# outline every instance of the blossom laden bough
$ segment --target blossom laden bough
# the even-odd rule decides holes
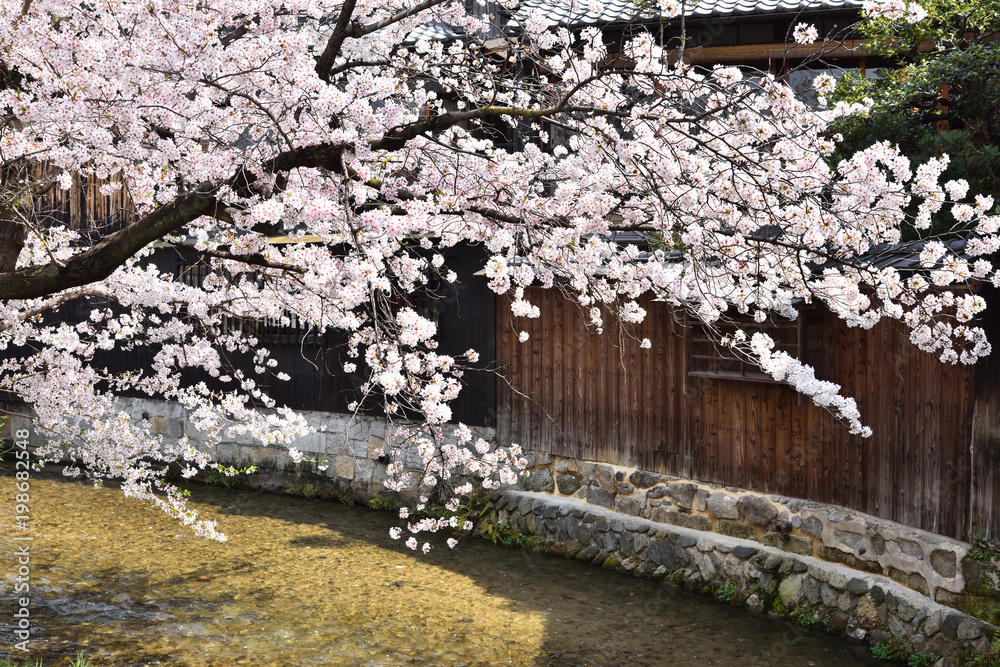
[[[907,23],[919,23],[929,16],[925,8],[918,3],[914,2],[907,3],[903,0],[865,0],[864,9],[870,19],[886,18],[891,21],[903,21]]]
[[[287,449],[310,430],[304,419],[274,402],[264,387],[288,379],[265,344],[233,323],[249,320],[295,322],[315,335],[340,330],[348,342],[343,371],[361,378],[349,411],[379,410],[403,429],[388,450],[389,489],[425,493],[440,486],[442,504],[455,509],[477,484],[494,489],[522,475],[526,458],[517,446],[499,449],[450,424],[452,403],[483,350],[445,355],[437,346],[438,324],[413,307],[414,297],[457,279],[442,249],[479,244],[489,253],[483,270],[490,289],[509,298],[512,320],[548,317],[530,299],[534,286],[564,290],[600,331],[611,317],[635,325],[647,315],[638,300],[650,294],[710,325],[733,314],[794,317],[801,302],[821,303],[852,326],[870,327],[887,319],[909,331],[912,342],[947,363],[974,363],[991,349],[975,320],[985,305],[952,289],[975,280],[1000,282],[990,258],[1000,247],[994,204],[958,181],[941,182],[948,157],[914,166],[893,146],[880,142],[833,166],[830,123],[867,105],[813,109],[777,78],[729,67],[702,72],[673,60],[649,33],[612,45],[596,27],[573,33],[533,14],[499,51],[486,43],[490,21],[458,2],[274,0],[125,0],[100,8],[51,0],[0,3],[0,50],[8,75],[1,84],[0,156],[5,171],[0,256],[0,386],[32,404],[53,460],[68,455],[93,477],[120,477],[126,494],[149,500],[203,534],[218,538],[214,526],[199,522],[164,475],[163,461],[189,472],[211,464],[191,442],[158,436],[147,420],[132,420],[114,401],[122,392],[180,403],[210,444],[243,437]],[[761,338],[746,335],[732,346],[845,421],[856,434],[869,434],[849,396]],[[129,224],[68,231],[46,213],[47,193],[92,182],[101,196],[127,199]],[[903,270],[879,264],[879,255],[914,234],[921,236],[920,266]],[[193,279],[157,270],[156,252],[182,251],[198,256],[205,271]],[[951,212],[965,241],[961,254],[928,236],[931,219]],[[112,374],[100,361],[105,353],[149,348],[150,366]],[[463,35],[451,41],[408,41],[407,36],[429,20],[451,25]],[[415,517],[409,529],[417,534],[464,524]],[[913,5],[881,3],[869,13],[920,15]],[[800,23],[792,36],[803,45],[818,40],[816,27]],[[519,151],[497,141],[498,129],[522,134]],[[407,468],[398,456],[415,446],[420,465]],[[73,303],[82,318],[50,318]],[[618,241],[623,230],[636,234],[643,246]],[[679,14],[681,5],[665,1],[661,12]],[[820,76],[815,87],[823,95],[832,83]]]

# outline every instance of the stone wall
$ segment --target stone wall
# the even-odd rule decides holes
[[[885,576],[948,605],[959,606],[965,590],[989,586],[988,573],[996,570],[969,555],[972,545],[935,534],[836,507],[801,500],[680,479],[619,466],[536,454],[532,474],[523,484],[527,490],[580,500],[589,504],[661,523],[751,540],[785,551],[843,564],[854,569]]]
[[[531,535],[536,542],[566,556],[701,591],[756,610],[795,619],[798,623],[874,644],[883,643],[904,649],[907,653],[938,654],[941,666],[957,664],[957,656],[968,658],[989,653],[997,627],[936,602],[882,575],[862,572],[808,555],[793,553],[755,541],[622,514],[577,499],[513,490],[496,493],[480,515],[480,530],[493,530],[504,525],[514,535]]]
[[[245,435],[213,444],[188,421],[186,409],[178,403],[140,398],[119,398],[116,405],[134,420],[147,419],[154,433],[171,440],[187,436],[193,445],[220,463],[240,467],[256,466],[261,470],[243,479],[246,486],[277,490],[301,477],[309,477],[309,482],[319,487],[325,480],[340,496],[349,493],[354,497],[368,497],[386,492],[384,485],[389,458],[379,456],[379,450],[386,450],[386,437],[392,438],[392,426],[387,426],[385,419],[315,411],[298,411],[317,432],[296,439],[291,446],[304,453],[304,460],[295,463],[284,448],[261,446]],[[403,447],[401,459],[406,470],[415,474],[409,490],[416,496],[416,481],[423,474],[423,464],[415,446]],[[22,416],[13,416],[4,429],[11,432],[25,427],[37,443],[41,435]],[[471,426],[474,438],[481,437],[490,442],[495,440],[495,429]],[[26,415],[32,412],[25,404],[8,404],[8,410],[15,415]]]

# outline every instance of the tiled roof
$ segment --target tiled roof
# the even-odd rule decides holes
[[[511,10],[498,9],[501,15],[497,17],[505,33],[517,33],[532,11],[540,8],[550,26],[568,26],[576,28],[635,22],[657,21],[661,16],[654,8],[656,0],[644,2],[645,8],[634,0],[522,0]],[[856,10],[862,8],[863,0],[689,0],[684,13],[688,19],[724,18],[760,14],[789,14],[830,10]],[[437,21],[431,21],[418,27],[406,37],[405,42],[409,46],[421,40],[446,41],[463,36],[462,31]]]
[[[541,9],[551,27],[557,25],[579,27],[643,21],[653,21],[659,18],[658,12],[647,4],[647,8],[640,7],[634,0],[597,0],[592,3],[585,0],[523,0],[513,11],[506,28],[514,32],[534,9]],[[687,4],[686,18],[696,19],[757,14],[792,13],[836,9],[861,9],[862,0],[695,0],[693,4]],[[599,11],[591,11],[591,5],[599,6]]]
[[[868,252],[853,259],[843,262],[849,264],[867,265],[880,269],[890,267],[900,270],[916,270],[922,267],[919,255],[926,245],[926,241],[911,241],[894,245],[884,244],[874,245]],[[970,262],[975,261],[976,257],[972,257],[966,254],[966,240],[962,238],[941,241],[946,249],[943,257],[938,260],[938,266],[954,258],[964,259]]]
[[[419,26],[407,35],[404,41],[404,45],[412,45],[422,40],[433,41],[447,41],[456,38],[464,33],[444,23],[436,21],[430,21]]]

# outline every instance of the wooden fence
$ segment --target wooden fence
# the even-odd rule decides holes
[[[662,303],[643,303],[649,314],[644,324],[627,333],[612,327],[601,336],[588,331],[581,311],[555,291],[531,290],[531,299],[541,307],[544,318],[513,322],[506,302],[495,300],[484,279],[472,276],[485,260],[481,250],[462,246],[447,250],[446,261],[459,275],[459,283],[428,306],[440,323],[441,352],[456,354],[477,348],[484,370],[496,364],[504,376],[497,381],[489,371],[466,374],[466,387],[453,406],[455,420],[477,425],[497,425],[499,438],[557,454],[630,466],[696,479],[836,504],[939,533],[967,539],[979,533],[1000,537],[1000,440],[1000,352],[974,369],[946,366],[911,346],[902,334],[884,324],[867,331],[848,328],[827,313],[805,312],[798,328],[797,352],[824,378],[842,383],[844,393],[857,398],[864,421],[876,431],[870,440],[856,437],[824,411],[802,401],[789,387],[752,378],[732,379],[740,373],[708,364],[693,329]],[[277,403],[298,409],[344,411],[361,380],[343,373],[343,341],[334,333],[310,341],[286,336],[269,341],[273,354],[292,381],[267,387]],[[38,214],[83,232],[118,228],[129,221],[131,208],[123,190],[103,197],[98,180],[77,181],[69,191],[52,190],[39,201]],[[153,351],[140,349],[126,354],[117,352],[102,360],[113,370],[148,367]],[[162,269],[176,271],[191,258],[167,250],[157,257]],[[1000,347],[1000,318],[992,311],[986,325],[991,340]],[[984,288],[994,310],[1000,307],[1000,292]],[[653,348],[642,351],[637,341],[648,336]],[[516,341],[521,329],[530,334],[526,344]]]
[[[793,390],[782,384],[696,373],[692,364],[693,330],[665,304],[646,301],[647,319],[630,333],[610,326],[602,336],[588,331],[582,311],[555,290],[531,290],[529,298],[545,315],[538,319],[512,318],[506,303],[498,303],[497,360],[507,379],[498,383],[498,438],[550,453],[641,468],[693,479],[835,504],[945,535],[968,539],[977,532],[1000,534],[1000,512],[993,509],[994,499],[1000,500],[1000,457],[997,452],[1000,399],[1000,364],[995,359],[977,370],[967,367],[945,365],[911,345],[902,334],[884,323],[868,331],[849,328],[820,310],[804,312],[799,334],[800,353],[820,377],[842,383],[844,394],[856,397],[864,422],[875,430],[871,439],[856,437],[824,410],[803,401]],[[650,338],[652,349],[640,350],[639,339]],[[527,343],[517,342],[521,329],[530,334]],[[976,450],[972,450],[974,412],[976,416]]]
[[[105,181],[92,176],[83,176],[74,172],[72,185],[67,191],[55,186],[37,198],[33,204],[33,217],[42,226],[62,225],[85,234],[101,229],[105,233],[119,229],[134,219],[134,208],[126,188],[118,187],[105,194],[100,193],[103,185],[121,185],[120,179]],[[47,168],[39,164],[36,168],[36,176],[41,177]]]
[[[438,340],[440,353],[459,355],[472,347],[480,353],[479,370],[465,372],[464,389],[452,405],[454,419],[472,425],[491,426],[495,424],[495,377],[492,371],[496,332],[494,296],[483,279],[472,275],[486,262],[482,248],[458,245],[441,251],[449,268],[459,274],[457,283],[440,285],[435,296],[418,305],[424,315],[440,322]],[[343,369],[346,357],[346,337],[338,331],[316,336],[302,329],[246,321],[254,333],[270,350],[278,365],[274,370],[289,374],[289,381],[263,379],[259,384],[278,404],[296,409],[347,412],[348,404],[359,397],[358,390],[365,378],[360,374],[346,374]],[[100,187],[106,183],[95,178],[74,175],[73,186],[67,190],[52,188],[35,201],[34,214],[43,226],[63,225],[84,235],[103,235],[121,228],[133,220],[135,212],[123,188],[103,195]],[[94,364],[114,372],[151,368],[156,349],[138,348],[130,351],[99,352]],[[197,255],[164,247],[152,257],[160,270],[180,277],[198,262]],[[64,305],[52,318],[76,322],[88,317],[92,305],[81,300]],[[229,354],[227,360],[232,368],[251,367],[251,355]],[[223,391],[226,387],[204,373],[191,373],[186,375],[190,381],[202,381]],[[16,396],[0,391],[0,401],[18,400]],[[8,354],[21,354],[29,350],[10,350]]]
[[[481,248],[456,246],[443,252],[448,266],[460,276],[455,284],[441,284],[436,291],[436,297],[414,305],[427,317],[440,323],[438,339],[440,353],[458,355],[472,348],[480,353],[479,370],[467,371],[463,377],[464,387],[458,398],[451,404],[454,419],[470,425],[491,426],[495,425],[495,376],[490,370],[494,363],[495,309],[494,297],[483,279],[472,275],[484,262]],[[318,336],[293,326],[278,326],[264,322],[245,321],[263,346],[267,347],[278,364],[272,371],[282,371],[291,377],[289,381],[262,378],[258,385],[279,405],[301,410],[348,412],[347,405],[360,397],[359,388],[366,378],[359,372],[349,374],[342,369],[348,359],[345,333],[334,331]],[[155,350],[143,348],[130,351],[115,350],[103,354],[95,363],[114,372],[150,367]],[[180,276],[198,259],[193,253],[164,249],[154,256],[159,269]],[[252,367],[252,354],[227,354],[227,362],[231,368]],[[187,379],[194,382],[203,381],[210,386],[224,391],[226,387],[204,373],[189,373]],[[69,319],[86,318],[90,307],[74,304],[64,316]]]
[[[993,354],[976,368],[976,391],[970,466],[974,472],[971,497],[972,519],[972,535],[982,534],[995,538],[1000,538],[1000,317],[1000,313],[993,312],[983,326],[994,347]],[[984,294],[991,308],[1000,309],[1000,289],[986,288]]]

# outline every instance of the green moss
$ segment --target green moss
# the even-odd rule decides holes
[[[394,496],[374,494],[368,500],[368,505],[371,509],[379,511],[395,511],[399,509],[400,505],[399,501]]]
[[[893,650],[890,644],[886,642],[880,642],[871,646],[871,651],[874,659],[888,661],[893,659]]]
[[[877,660],[904,662],[910,667],[932,667],[941,657],[932,652],[916,652],[908,655],[905,646],[905,640],[901,637],[894,637],[888,642],[880,642],[871,647],[872,654]]]
[[[989,563],[995,558],[1000,558],[1000,547],[992,542],[984,534],[977,534],[973,540],[973,547],[967,554],[969,557],[982,562]]]
[[[524,538],[519,532],[512,529],[508,525],[501,523],[497,520],[496,512],[493,510],[480,527],[480,537],[488,541],[504,546],[513,546]]]
[[[291,482],[290,482],[281,489],[288,495],[298,496],[309,499],[313,499],[317,497],[317,491],[315,485],[311,482],[301,485]]]
[[[784,605],[779,596],[776,596],[771,603],[771,611],[781,616],[787,616],[790,614],[791,610]]]
[[[498,521],[495,511],[490,511],[483,519],[478,528],[478,533],[481,538],[502,546],[512,546],[528,548],[536,552],[553,553],[560,555],[566,555],[565,545],[547,544],[542,537],[524,534],[513,529],[509,526]]]
[[[963,605],[963,610],[970,614],[986,621],[994,625],[1000,625],[1000,603],[987,591],[987,595],[968,595]]]
[[[233,486],[234,482],[233,478],[227,475],[218,472],[214,470],[207,470],[202,476],[200,480],[203,484],[225,486],[223,487],[230,488]]]
[[[907,660],[907,665],[910,667],[930,667],[936,663],[941,657],[932,652],[928,653],[918,652],[910,655]]]
[[[606,559],[602,565],[603,568],[610,569],[614,569],[618,568],[621,564],[621,559],[619,554],[613,554]]]
[[[721,519],[716,522],[716,532],[725,535],[742,539],[757,540],[758,538],[757,532],[752,526],[735,521]]]
[[[1000,667],[1000,635],[998,635],[993,644],[990,653],[984,656],[977,653],[965,656],[962,663],[964,667]]]
[[[246,477],[243,475],[249,475],[254,473],[258,470],[257,466],[249,466],[240,468],[232,466],[224,466],[220,464],[215,464],[208,468],[199,476],[194,479],[205,484],[223,486],[227,488],[244,488],[246,485]]]
[[[566,549],[565,545],[561,544],[552,544],[545,548],[546,552],[552,554],[561,556],[566,555]]]
[[[908,656],[904,648],[904,640],[899,637],[895,637],[888,642],[881,642],[876,644],[871,647],[872,654],[876,659],[888,661],[892,660],[902,662],[906,661]],[[920,654],[928,657],[934,654]],[[935,662],[938,658],[935,655]]]
[[[489,495],[485,495],[478,493],[472,493],[460,507],[456,514],[459,526],[463,526],[468,521],[474,524],[482,517],[493,511],[494,505],[491,501]]]

